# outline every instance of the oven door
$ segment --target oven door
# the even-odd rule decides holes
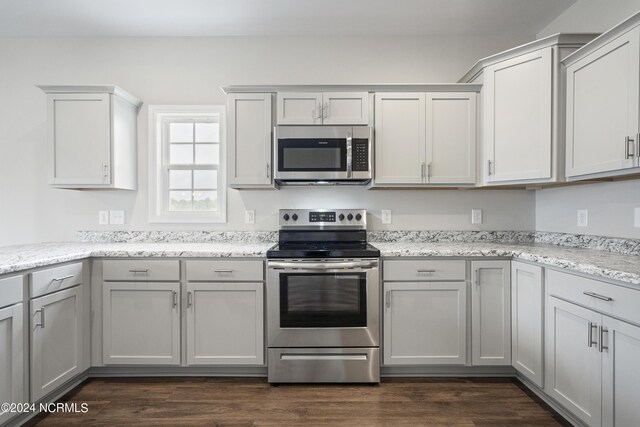
[[[269,347],[375,347],[379,345],[379,261],[375,259],[363,260],[333,260],[269,260],[268,265],[267,296],[267,313],[268,343]]]

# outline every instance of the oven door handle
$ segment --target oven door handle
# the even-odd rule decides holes
[[[375,261],[347,261],[333,262],[329,261],[325,262],[289,262],[271,261],[267,263],[269,268],[280,269],[318,270],[350,269],[359,268],[373,268],[378,267],[378,263]]]

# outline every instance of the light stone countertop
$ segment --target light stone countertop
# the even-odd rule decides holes
[[[509,257],[595,276],[600,278],[616,280],[640,288],[640,256],[585,249],[533,243],[516,244],[479,242],[463,243],[371,242],[375,247],[379,248],[383,257]],[[224,257],[254,257],[265,258],[267,250],[275,243],[269,242],[160,243],[103,243],[56,242],[37,244],[0,247],[0,274],[6,274],[49,265],[92,257],[169,257],[173,258]]]

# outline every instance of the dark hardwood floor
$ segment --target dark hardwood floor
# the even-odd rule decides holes
[[[88,403],[88,413],[57,413],[32,419],[27,425],[50,426],[239,426],[399,426],[451,425],[466,426],[568,425],[563,419],[515,380],[504,378],[474,379],[457,378],[401,379],[384,379],[380,386],[358,385],[292,385],[270,386],[265,379],[251,378],[130,378],[126,379],[92,379],[81,385],[61,400],[65,402]]]

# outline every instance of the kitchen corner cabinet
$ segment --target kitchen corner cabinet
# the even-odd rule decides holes
[[[471,309],[472,315],[472,365],[511,365],[511,296],[510,291],[511,287],[510,276],[511,270],[510,261],[475,261],[471,263],[472,275]]]
[[[543,336],[544,332],[543,323],[544,292],[542,274],[542,268],[538,266],[515,261],[512,261],[511,274],[511,303],[512,313],[511,317],[512,351],[512,365],[520,373],[541,388],[544,386],[543,360],[544,356],[543,349]]]
[[[566,174],[569,179],[577,180],[586,178],[633,173],[638,173],[640,154],[640,114],[639,110],[640,98],[640,17],[636,14],[634,26],[630,28],[630,22],[624,23],[569,57],[565,60],[567,81],[566,96],[567,100],[566,119]]]
[[[0,403],[23,403],[29,400],[24,393],[24,384],[25,376],[28,371],[24,365],[24,356],[28,352],[23,339],[25,331],[23,319],[23,276],[15,276],[7,278],[0,279],[0,343],[3,343],[0,347]],[[3,412],[0,408],[0,423],[3,423],[18,414],[9,412]]]
[[[78,189],[114,189],[137,190],[137,112],[142,102],[116,86],[39,86],[47,95],[47,129],[50,184],[55,188]]]
[[[474,184],[476,180],[475,168],[476,158],[476,92],[429,92],[425,93],[389,92],[375,93],[375,184],[391,185],[458,184]]]
[[[277,92],[277,125],[367,125],[369,121],[369,92]]]
[[[273,162],[272,147],[273,117],[272,113],[273,93],[230,93],[227,98],[228,104],[228,124],[227,128],[228,138],[228,185],[232,188],[273,188]]]

